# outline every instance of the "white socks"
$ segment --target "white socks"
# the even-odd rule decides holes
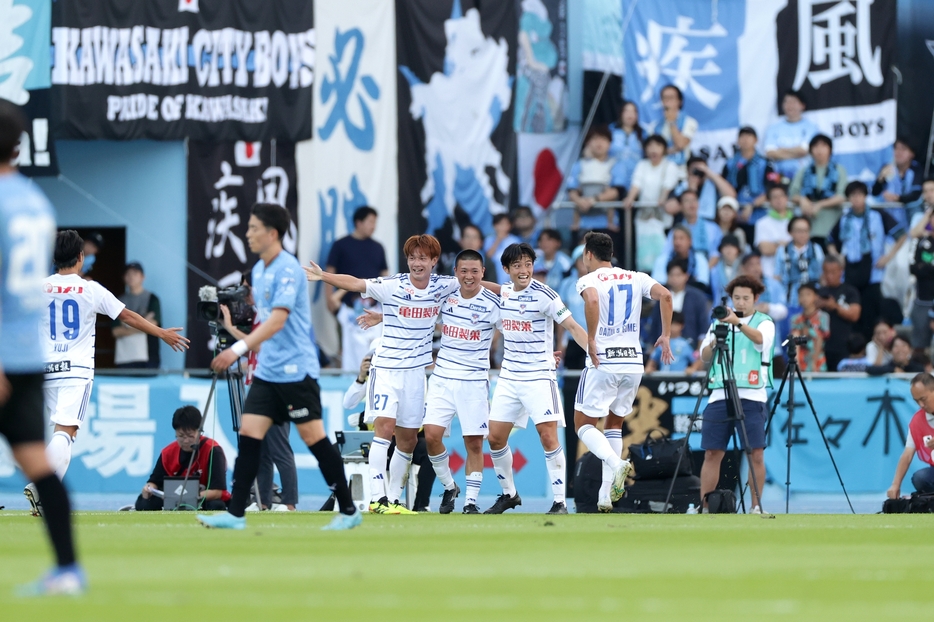
[[[513,456],[510,448],[507,444],[503,449],[495,451],[491,450],[490,454],[493,462],[494,469],[500,484],[505,494],[512,496],[516,495],[516,490],[513,477]]]
[[[412,460],[412,454],[407,453],[400,451],[397,445],[390,460],[389,471],[389,482],[387,491],[390,503],[401,500],[403,504],[405,500],[404,487],[407,473]]]
[[[553,492],[555,502],[565,503],[566,488],[565,457],[563,449],[560,445],[556,450],[545,452],[546,463]]]
[[[579,429],[578,434],[580,439],[594,455],[600,459],[608,466],[612,469],[617,468],[622,461],[620,457],[620,451],[615,451],[609,439],[592,425],[584,425]],[[621,437],[619,440],[621,446]]]
[[[465,504],[468,505],[472,504],[476,505],[483,477],[482,472],[473,472],[466,475],[466,491]]]
[[[388,452],[391,441],[379,438],[374,438],[371,444],[368,458],[370,477],[371,502],[376,502],[383,497],[387,496],[386,485],[386,467],[388,456]]]
[[[449,453],[445,450],[440,455],[434,456],[428,455],[434,471],[438,479],[446,490],[453,490],[455,486],[454,479],[449,466]]]
[[[73,439],[67,432],[61,431],[57,431],[53,435],[46,449],[47,458],[51,466],[60,480],[64,478],[71,461]]]

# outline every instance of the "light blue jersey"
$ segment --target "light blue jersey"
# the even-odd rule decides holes
[[[283,249],[267,267],[261,259],[252,269],[253,294],[259,322],[266,322],[274,308],[288,309],[289,315],[282,329],[262,344],[259,354],[255,376],[267,382],[283,383],[302,381],[307,375],[317,380],[320,370],[317,349],[312,337],[311,312],[306,278],[298,260]]]
[[[0,361],[6,373],[32,373],[45,371],[44,346],[37,337],[47,304],[43,295],[42,283],[49,270],[56,231],[54,212],[50,203],[34,183],[18,173],[0,176]]]

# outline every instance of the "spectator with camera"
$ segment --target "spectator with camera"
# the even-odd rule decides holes
[[[835,370],[841,360],[847,357],[849,339],[862,312],[860,293],[852,285],[843,282],[843,268],[841,260],[834,256],[827,256],[823,262],[823,287],[818,290],[820,308],[827,312],[830,318],[830,335],[825,344],[825,351],[828,369]]]
[[[709,168],[704,157],[695,155],[688,158],[687,165],[687,174],[674,188],[668,197],[665,206],[666,213],[676,217],[681,211],[681,206],[678,200],[685,191],[691,190],[695,192],[698,200],[698,215],[702,218],[708,220],[716,220],[718,201],[723,197],[729,197],[735,199],[736,193],[734,189],[726,179]]]
[[[918,493],[934,493],[934,376],[928,373],[918,373],[911,381],[910,390],[913,398],[920,408],[913,416],[910,422],[904,450],[898,461],[892,484],[886,494],[889,499],[895,499],[899,497],[902,482],[915,455],[928,466],[921,468],[912,475],[912,485]]]
[[[817,306],[818,297],[815,285],[807,283],[798,287],[798,296],[802,310],[791,318],[791,335],[797,337],[805,337],[807,341],[796,348],[798,365],[801,371],[821,372],[827,370],[826,359],[824,351],[824,343],[829,335],[829,315]]]
[[[799,169],[792,182],[789,191],[793,201],[798,204],[803,215],[811,219],[812,235],[822,244],[830,230],[839,219],[847,185],[847,174],[842,165],[832,160],[833,144],[828,136],[818,133],[809,142],[810,161]]]
[[[610,130],[605,126],[591,127],[586,138],[583,157],[573,165],[567,179],[568,197],[575,205],[571,230],[580,230],[607,229],[615,232],[619,229],[615,210],[609,209],[604,212],[593,212],[594,205],[599,202],[617,201],[625,190],[626,178],[632,174],[626,168],[626,162],[610,157],[609,153],[612,140]]]
[[[754,224],[765,214],[764,205],[767,199],[766,193],[773,171],[771,164],[757,151],[757,133],[751,126],[745,126],[739,129],[738,140],[738,148],[732,157],[728,159],[724,166],[722,175],[735,191],[737,200],[740,206],[740,216],[743,221]]]
[[[226,486],[227,463],[223,448],[213,440],[201,434],[201,413],[196,407],[188,405],[177,409],[172,417],[172,426],[175,431],[176,439],[162,450],[151,474],[135,503],[136,511],[163,510],[163,498],[153,491],[163,491],[165,478],[182,478],[187,476],[199,482],[200,509],[206,511],[222,511],[227,509],[226,502],[231,498]]]
[[[791,242],[777,248],[775,256],[775,277],[781,284],[789,306],[798,307],[798,287],[806,283],[816,283],[821,279],[825,255],[821,246],[813,241],[810,236],[811,230],[810,222],[807,218],[800,216],[794,216],[788,222],[787,229],[791,237]]]
[[[700,354],[702,361],[711,365],[708,387],[711,391],[703,416],[701,446],[705,453],[701,474],[701,497],[707,510],[707,494],[714,491],[720,478],[720,465],[735,427],[744,451],[748,440],[750,469],[749,473],[752,513],[761,513],[761,501],[758,497],[765,482],[764,449],[766,445],[765,432],[767,417],[767,389],[772,386],[772,355],[775,338],[775,324],[769,316],[756,310],[764,286],[761,282],[746,275],[741,275],[729,283],[727,289],[734,308],[720,307],[714,311],[718,321],[713,323],[701,345]],[[730,414],[737,405],[730,405],[724,388],[724,372],[719,361],[714,360],[714,342],[721,338],[716,334],[718,326],[723,327],[725,347],[731,353],[732,371],[745,419],[746,438],[740,433],[738,420]]]

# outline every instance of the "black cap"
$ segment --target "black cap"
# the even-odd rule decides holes
[[[740,249],[741,245],[739,240],[737,236],[733,234],[725,234],[722,238],[718,247],[718,250],[722,250],[723,247],[728,245],[733,246],[738,249]]]
[[[129,262],[125,267],[124,273],[130,270],[136,270],[143,274],[145,273],[142,266],[138,261]]]
[[[84,239],[87,242],[91,242],[97,246],[99,250],[104,246],[104,239],[102,235],[98,232],[94,232],[87,235]]]
[[[744,126],[739,129],[738,133],[739,135],[746,134],[751,134],[752,136],[757,137],[757,132],[753,127],[749,126]]]

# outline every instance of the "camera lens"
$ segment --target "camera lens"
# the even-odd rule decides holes
[[[722,320],[729,315],[729,309],[724,305],[719,305],[713,308],[712,313],[713,317],[718,320]]]

